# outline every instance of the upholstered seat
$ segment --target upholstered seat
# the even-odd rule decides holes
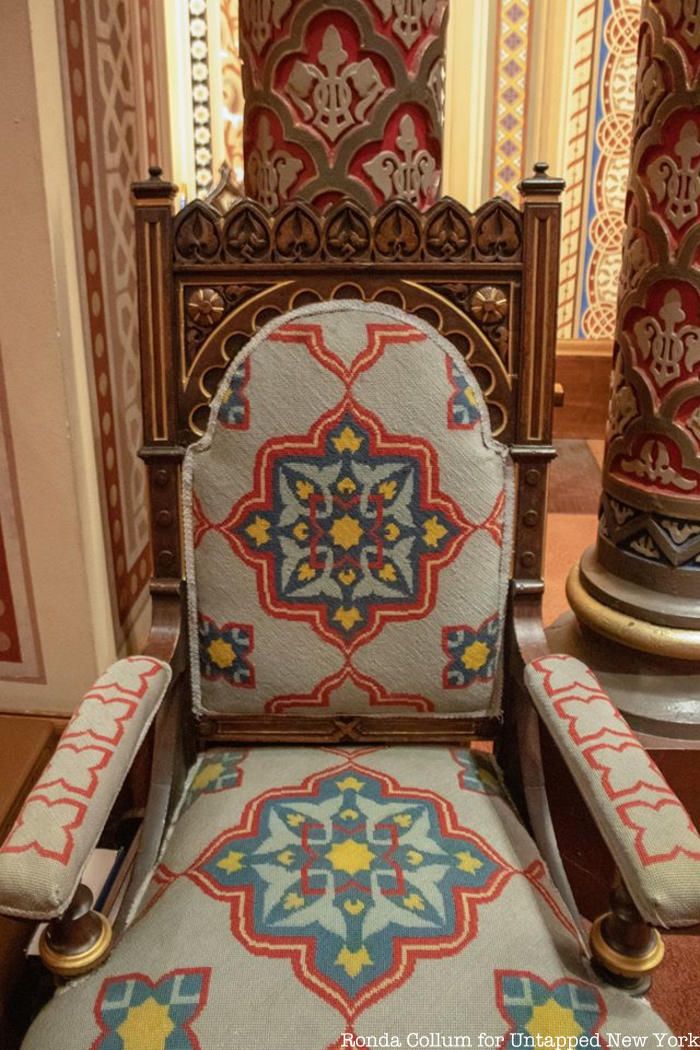
[[[143,1050],[147,1048],[219,1050],[318,1050],[362,1043],[359,1037],[396,1037],[402,1046],[461,1046],[448,1037],[469,1036],[476,1047],[481,1032],[510,1044],[510,1034],[573,1037],[611,1032],[645,1035],[667,1029],[645,1002],[598,983],[584,961],[572,919],[549,878],[535,846],[504,795],[496,766],[484,755],[459,749],[400,747],[292,747],[211,751],[195,764],[171,840],[143,899],[140,915],[102,968],[57,995],[27,1035],[24,1050]],[[418,1043],[435,1031],[445,1042]]]
[[[533,1045],[572,1050],[578,1037],[651,1034],[665,1027],[645,1003],[596,980],[567,902],[571,897],[550,824],[536,732],[544,721],[621,872],[610,913],[595,922],[590,939],[598,971],[628,990],[642,991],[664,951],[653,926],[686,926],[700,919],[700,840],[684,810],[591,671],[572,657],[548,654],[540,620],[544,500],[551,425],[558,183],[539,172],[525,187],[532,196],[523,214],[494,201],[476,218],[446,202],[422,219],[401,203],[366,224],[381,278],[346,257],[337,226],[359,215],[354,205],[340,205],[319,219],[325,262],[285,254],[313,221],[307,209],[279,222],[243,202],[225,220],[197,201],[172,217],[169,187],[156,178],[136,187],[141,266],[145,448],[151,496],[154,622],[145,655],[118,661],[90,689],[0,852],[0,909],[16,917],[53,920],[41,944],[44,961],[61,975],[92,973],[59,992],[30,1028],[23,1050],[328,1050],[351,1045],[518,1047],[539,1036],[560,1041]],[[151,789],[135,868],[111,949],[107,922],[87,909],[80,876],[152,719],[156,723]],[[497,769],[464,749],[472,738],[492,740],[548,866],[508,800]],[[174,246],[168,277],[150,268],[155,244]],[[505,304],[502,327],[473,307],[485,298]],[[231,254],[247,229],[256,235],[237,265]],[[172,324],[162,328],[164,303],[173,307]]]

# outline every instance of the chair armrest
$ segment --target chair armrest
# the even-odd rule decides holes
[[[624,882],[641,916],[654,926],[687,926],[700,922],[700,836],[683,806],[589,668],[579,660],[566,655],[552,655],[532,660],[525,669],[525,683],[536,708],[563,757],[619,869]]]
[[[61,737],[57,749],[24,804],[17,819],[0,850],[0,914],[44,921],[62,914],[73,897],[85,865],[98,840],[127,773],[166,692],[171,678],[171,668],[161,660],[137,655],[115,662],[85,695]]]

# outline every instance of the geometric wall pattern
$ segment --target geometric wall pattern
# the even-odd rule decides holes
[[[598,19],[598,32],[591,37],[597,76],[591,84],[590,105],[594,118],[589,125],[590,134],[585,143],[587,174],[582,197],[582,213],[578,231],[579,252],[577,258],[577,270],[580,276],[574,336],[593,339],[613,338],[624,227],[624,208],[631,141],[640,11],[640,0],[604,0]]]
[[[45,681],[24,532],[24,528],[2,363],[2,357],[0,352],[0,680],[35,682]]]
[[[95,434],[99,452],[102,498],[106,525],[115,620],[121,626],[134,617],[144,598],[149,565],[145,475],[137,454],[141,441],[140,375],[138,349],[134,229],[129,183],[144,176],[149,164],[157,161],[160,141],[157,103],[153,9],[148,0],[117,0],[96,4],[88,0],[62,0],[63,60],[70,128],[75,210],[85,337],[91,356]]]

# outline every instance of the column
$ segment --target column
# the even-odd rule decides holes
[[[273,3],[240,0],[240,35],[245,103],[244,128],[245,181],[247,194],[274,212],[293,197],[301,197],[321,209],[347,194],[370,211],[397,195],[424,209],[440,195],[444,82],[444,49],[448,0],[277,0]]]

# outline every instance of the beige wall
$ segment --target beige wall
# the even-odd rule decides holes
[[[102,666],[115,656],[114,630],[110,612],[84,347],[82,343],[56,25],[53,5],[45,0],[16,0],[4,10],[0,66],[0,140],[4,144],[0,172],[0,199],[3,203],[3,236],[0,240],[0,265],[3,293],[0,297],[0,341],[7,407],[3,428],[7,456],[3,489],[13,506],[2,505],[12,526],[24,539],[25,566],[24,595],[12,588],[18,607],[24,597],[37,628],[33,639],[37,657],[35,673],[16,676],[17,667],[0,660],[0,710],[69,711]],[[32,630],[21,639],[24,656],[32,647]]]

